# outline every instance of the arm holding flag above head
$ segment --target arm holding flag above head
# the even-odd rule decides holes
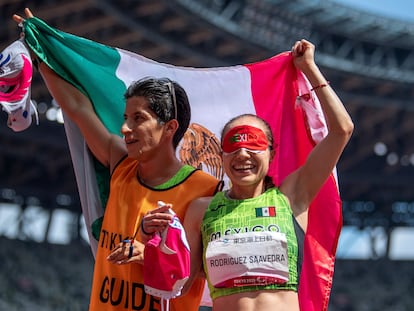
[[[79,131],[85,141],[85,150],[90,150],[96,160],[111,172],[115,166],[121,159],[127,155],[126,145],[120,135],[112,134],[97,115],[90,99],[87,95],[87,90],[74,87],[77,84],[68,82],[69,78],[64,75],[59,75],[48,65],[52,62],[47,60],[47,54],[40,56],[35,54],[36,50],[31,52],[37,63],[38,69],[50,93],[62,109],[65,117],[65,125],[67,129],[71,127],[76,127],[75,131]],[[17,14],[12,17],[18,24],[23,24],[26,20]],[[27,19],[35,19],[32,13],[28,8],[25,11]],[[96,241],[90,232],[90,239],[91,245],[96,245]],[[103,207],[102,210],[95,213],[97,217],[102,216],[103,212]],[[94,235],[98,240],[99,231]],[[95,246],[92,249],[95,255]],[[68,139],[72,138],[68,133]],[[83,188],[78,185],[79,190]],[[87,217],[86,213],[83,214]]]
[[[301,281],[299,290],[300,296],[300,307],[304,310],[327,310],[333,273],[337,243],[342,225],[342,214],[336,170],[336,165],[353,132],[354,125],[342,102],[319,69],[314,60],[315,46],[306,40],[296,41],[292,49],[292,55],[296,68],[302,72],[311,86],[308,92],[297,98],[303,106],[315,99],[320,104],[326,125],[325,133],[321,136],[315,133],[314,145],[303,160],[305,164],[288,177],[295,181],[287,181],[296,185],[296,189],[300,195],[296,197],[294,189],[287,187],[283,190],[291,194],[299,207],[296,211],[298,221],[306,224],[303,264],[301,274]],[[336,240],[329,238],[336,236]],[[307,211],[302,215],[302,211]]]
[[[108,168],[111,172],[120,159],[127,154],[126,146],[122,138],[117,135],[110,133],[106,127],[102,123],[94,111],[92,104],[88,97],[86,96],[75,87],[63,79],[50,69],[43,61],[39,66],[39,71],[43,78],[50,93],[62,109],[66,117],[73,121],[79,128],[89,148],[98,161]]]
[[[327,179],[332,173],[353,131],[353,123],[343,104],[329,84],[317,66],[314,61],[315,46],[307,40],[302,40],[296,42],[292,48],[292,53],[294,64],[308,79],[312,87],[310,96],[316,95],[319,100],[327,123],[328,131],[326,136],[319,142],[315,146],[307,157],[305,162],[297,170],[290,174],[285,178],[280,186],[281,191],[290,199],[295,216],[306,232],[308,219],[307,212],[311,203]],[[302,96],[299,100],[307,100],[306,96]]]
[[[44,62],[41,59],[38,63],[38,69],[43,78],[50,93],[62,109],[68,118],[75,122],[81,131],[85,139],[88,146],[98,161],[106,167],[112,168],[121,158],[127,154],[127,150],[125,145],[119,137],[110,133],[99,118],[94,110],[91,100],[87,96],[87,91],[81,91],[56,73]],[[16,22],[20,24],[25,21],[21,16],[15,15],[13,17]],[[27,18],[35,18],[29,9],[25,9]],[[39,59],[37,55],[34,59]]]

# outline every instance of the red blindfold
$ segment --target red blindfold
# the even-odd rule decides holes
[[[226,134],[223,140],[222,146],[223,152],[228,153],[232,153],[242,148],[244,148],[248,150],[257,152],[264,151],[268,148],[268,143],[267,138],[264,132],[260,129],[252,126],[246,125],[240,125],[242,126],[237,126],[229,130]]]

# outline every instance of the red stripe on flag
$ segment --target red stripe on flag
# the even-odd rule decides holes
[[[266,120],[272,127],[276,149],[276,154],[269,171],[276,185],[280,184],[286,176],[302,164],[315,144],[309,134],[308,128],[305,122],[306,117],[302,109],[296,106],[296,98],[298,94],[298,72],[294,66],[290,53],[286,52],[261,62],[246,65],[251,74],[251,85],[256,114]],[[332,283],[336,248],[342,224],[341,203],[335,180],[332,176],[325,184],[311,205],[309,211],[309,218],[304,247],[304,259],[300,278],[299,299],[301,310],[310,311],[323,311],[327,310]]]
[[[272,128],[274,139],[274,144],[278,151],[281,141],[281,133],[286,130],[281,131],[284,106],[280,103],[290,103],[294,106],[294,84],[296,73],[292,63],[287,60],[292,58],[288,53],[284,53],[260,62],[246,65],[246,67],[250,70],[252,95],[255,108],[256,114],[268,122]],[[283,168],[279,168],[280,158],[281,154],[276,152],[275,158],[270,167],[269,173],[273,178],[276,184],[280,184],[280,182],[287,174],[279,175],[283,172]],[[290,165],[293,163],[286,162],[286,171],[291,172],[295,167]]]

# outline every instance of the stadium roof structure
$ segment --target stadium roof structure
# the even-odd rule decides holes
[[[305,0],[216,0],[156,0],[146,1],[110,0],[34,1],[5,0],[0,3],[2,22],[0,36],[1,50],[19,37],[19,30],[11,18],[14,13],[22,14],[25,5],[30,7],[35,15],[61,30],[99,42],[132,51],[157,61],[176,65],[200,67],[222,66],[248,63],[264,59],[290,48],[296,39],[307,38],[317,46],[317,61],[346,106],[355,123],[355,132],[338,165],[340,187],[344,204],[344,224],[360,226],[414,226],[414,105],[414,24],[368,14],[331,1]],[[0,171],[0,200],[24,202],[29,198],[37,198],[43,206],[51,208],[66,204],[67,208],[80,211],[76,185],[63,126],[46,118],[46,108],[53,108],[52,100],[40,77],[36,73],[32,85],[32,97],[42,108],[39,126],[33,125],[25,132],[15,133],[6,126],[6,113],[0,113]]]

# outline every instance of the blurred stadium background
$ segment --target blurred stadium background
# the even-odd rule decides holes
[[[317,46],[317,62],[344,102],[355,123],[355,132],[338,166],[340,186],[343,202],[344,227],[340,241],[329,311],[413,311],[414,265],[413,235],[414,215],[414,102],[414,20],[400,20],[370,13],[330,0],[140,0],[77,0],[67,1],[45,0],[0,0],[0,51],[19,37],[19,29],[10,17],[15,13],[23,14],[24,7],[30,7],[35,15],[61,30],[137,53],[157,61],[178,65],[200,67],[223,66],[258,61],[289,49],[297,39],[307,38]],[[75,180],[59,109],[52,100],[39,76],[35,73],[32,88],[32,97],[37,103],[40,114],[40,124],[16,134],[6,126],[7,113],[0,113],[0,310],[87,310],[93,266],[93,257],[86,241]]]

